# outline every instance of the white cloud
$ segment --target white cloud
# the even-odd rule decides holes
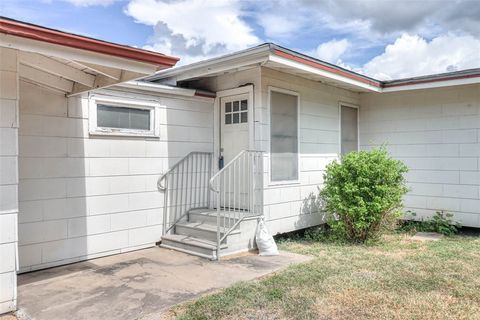
[[[386,46],[385,52],[375,57],[363,66],[362,72],[372,77],[383,80],[397,79],[416,76],[440,73],[472,68],[476,68],[480,67],[480,40],[469,35],[459,36],[448,34],[440,36],[428,41],[417,35],[412,35],[404,34],[396,39],[394,43]]]
[[[331,21],[333,29],[343,29],[345,24],[349,24],[355,21],[360,24],[367,24],[371,33],[375,33],[379,36],[398,35],[405,32],[428,35],[443,33],[450,31],[469,33],[474,36],[480,36],[480,7],[477,0],[457,0],[453,1],[437,0],[424,1],[420,0],[396,1],[381,0],[377,1],[365,0],[334,0],[327,1],[305,0],[298,0],[296,5],[289,4],[293,11],[295,7],[308,7],[312,15],[316,15],[320,19]],[[371,34],[363,34],[363,36],[371,37]]]
[[[84,7],[91,6],[107,6],[113,4],[115,1],[119,1],[117,0],[63,0],[70,3],[76,6],[80,6]]]
[[[315,54],[318,58],[324,61],[332,63],[337,63],[341,62],[340,57],[348,50],[350,46],[350,42],[346,39],[338,40],[334,39],[327,42],[320,44],[317,48]]]
[[[302,26],[299,19],[288,19],[287,17],[275,14],[271,14],[267,13],[258,15],[257,19],[257,23],[263,27],[266,37],[274,38],[289,37]]]
[[[160,51],[164,53],[180,56],[184,62],[197,60],[212,56],[243,49],[257,44],[259,40],[250,27],[242,18],[243,12],[239,0],[217,0],[213,1],[203,0],[182,0],[178,1],[158,0],[131,0],[124,11],[139,23],[154,26],[154,35],[150,38],[150,43],[146,48]]]

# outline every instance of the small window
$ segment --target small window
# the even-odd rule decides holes
[[[124,129],[150,130],[150,110],[139,109],[124,107],[119,107],[107,105],[99,104],[97,106],[97,127]]]
[[[231,124],[248,123],[248,100],[239,100],[241,101],[225,102],[225,124]]]
[[[89,116],[90,130],[90,134],[111,135],[146,136],[159,137],[158,118],[158,109],[156,105],[150,103],[140,104],[134,104],[130,102],[120,102],[116,100],[112,101],[104,101],[92,99],[90,103],[90,112]]]

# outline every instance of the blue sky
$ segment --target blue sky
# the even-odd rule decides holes
[[[273,42],[335,64],[381,79],[399,78],[480,67],[480,0],[382,0],[264,0],[260,1],[250,0],[1,0],[0,5],[0,15],[62,30],[178,56],[184,64],[236,51],[265,42]]]

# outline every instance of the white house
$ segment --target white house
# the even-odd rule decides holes
[[[110,218],[104,219],[94,216],[108,209],[104,199],[93,195],[103,194],[99,188],[106,188],[114,194],[120,193],[122,188],[140,188],[132,196],[131,202],[148,206],[158,202],[149,198],[146,180],[135,179],[120,181],[114,179],[121,169],[142,171],[153,169],[145,163],[123,163],[114,157],[108,159],[93,155],[93,150],[113,148],[113,144],[105,144],[99,139],[99,145],[90,143],[88,129],[88,111],[80,106],[81,96],[90,90],[109,86],[147,75],[172,66],[177,62],[177,58],[62,32],[0,17],[0,314],[16,309],[16,273],[102,255],[105,252],[120,252],[146,242],[145,238],[155,242],[151,236],[158,220],[153,213],[148,215],[150,228],[143,231],[132,228],[122,228],[125,218],[119,213],[116,227],[110,229]],[[108,232],[98,232],[108,219]],[[103,181],[92,184],[96,178]],[[124,206],[121,211],[127,211],[129,207]],[[116,150],[130,150],[122,147]]]
[[[348,151],[366,149],[386,143],[393,156],[404,161],[410,168],[407,178],[411,190],[405,198],[405,207],[427,217],[438,210],[448,210],[464,226],[480,227],[480,69],[386,82],[376,80],[272,44],[267,44],[225,56],[172,69],[177,59],[160,54],[91,39],[6,19],[0,19],[0,313],[16,309],[16,274],[156,245],[160,240],[162,246],[211,258],[252,248],[257,220],[263,218],[274,235],[323,223],[317,197],[325,165]],[[141,80],[128,81],[149,75]]]

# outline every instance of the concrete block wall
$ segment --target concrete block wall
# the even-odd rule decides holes
[[[0,48],[0,314],[16,310],[16,304],[17,235],[18,196],[18,103],[19,91],[17,51],[12,49]]]
[[[405,162],[410,169],[407,178],[411,190],[404,200],[406,208],[417,212],[419,218],[431,216],[435,211],[442,210],[454,213],[454,218],[464,226],[480,227],[480,84],[431,89],[378,94],[361,94],[360,125],[360,141],[362,149],[368,149],[385,143],[393,156]]]
[[[213,128],[213,99],[151,95],[133,91],[111,89],[89,94],[129,99],[134,103],[138,101],[157,101],[161,105],[160,124],[160,138],[137,138],[89,135],[88,124],[88,96],[67,99],[63,95],[25,82],[20,82],[20,160],[20,190],[19,239],[20,271],[28,271],[151,246],[161,239],[163,218],[163,195],[157,191],[156,182],[160,175],[191,151],[212,151]]]

